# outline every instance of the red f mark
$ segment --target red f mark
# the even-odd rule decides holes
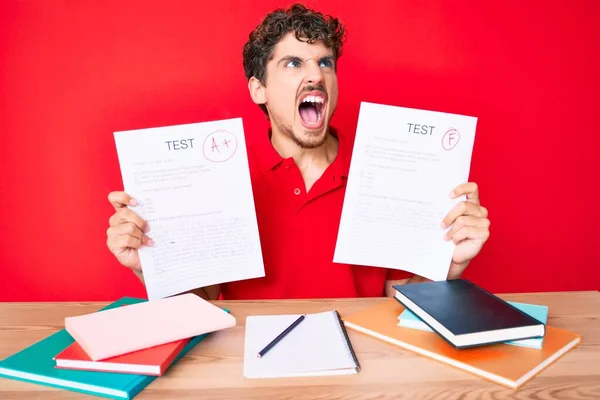
[[[456,133],[455,131],[451,131],[448,136],[448,144],[451,149],[453,147],[452,142],[455,138]]]
[[[460,140],[460,134],[456,129],[452,128],[451,127],[444,135],[442,139],[442,147],[446,150],[450,150],[454,148],[458,143]]]
[[[229,145],[228,145],[230,142],[230,140],[224,139],[223,145],[224,144],[228,149],[229,147]]]

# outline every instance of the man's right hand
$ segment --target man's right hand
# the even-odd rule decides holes
[[[121,264],[133,270],[139,275],[142,271],[139,257],[138,250],[142,245],[150,246],[154,245],[152,239],[145,234],[151,229],[147,222],[126,206],[136,206],[138,202],[126,193],[121,191],[115,191],[108,194],[108,199],[115,209],[115,213],[109,218],[109,227],[107,231],[107,246]]]

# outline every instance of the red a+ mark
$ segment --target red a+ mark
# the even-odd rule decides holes
[[[214,136],[212,139],[212,143],[211,148],[213,153],[214,152],[216,148],[216,151],[220,153],[219,149],[217,148],[219,147],[216,143]]]

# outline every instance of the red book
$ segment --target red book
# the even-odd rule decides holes
[[[96,361],[91,359],[76,341],[60,353],[54,357],[56,364],[55,368],[125,373],[144,375],[152,375],[159,376],[163,374],[188,342],[190,338],[185,339],[152,347],[118,356]]]

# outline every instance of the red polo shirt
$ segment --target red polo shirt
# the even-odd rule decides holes
[[[222,284],[222,294],[225,299],[333,298],[370,297],[384,296],[385,281],[389,279],[400,279],[411,277],[411,273],[380,268],[334,263],[333,260],[349,168],[352,148],[350,141],[338,135],[339,145],[337,157],[307,193],[300,171],[292,158],[284,159],[273,149],[269,137],[265,134],[249,146],[248,157],[266,277]]]

